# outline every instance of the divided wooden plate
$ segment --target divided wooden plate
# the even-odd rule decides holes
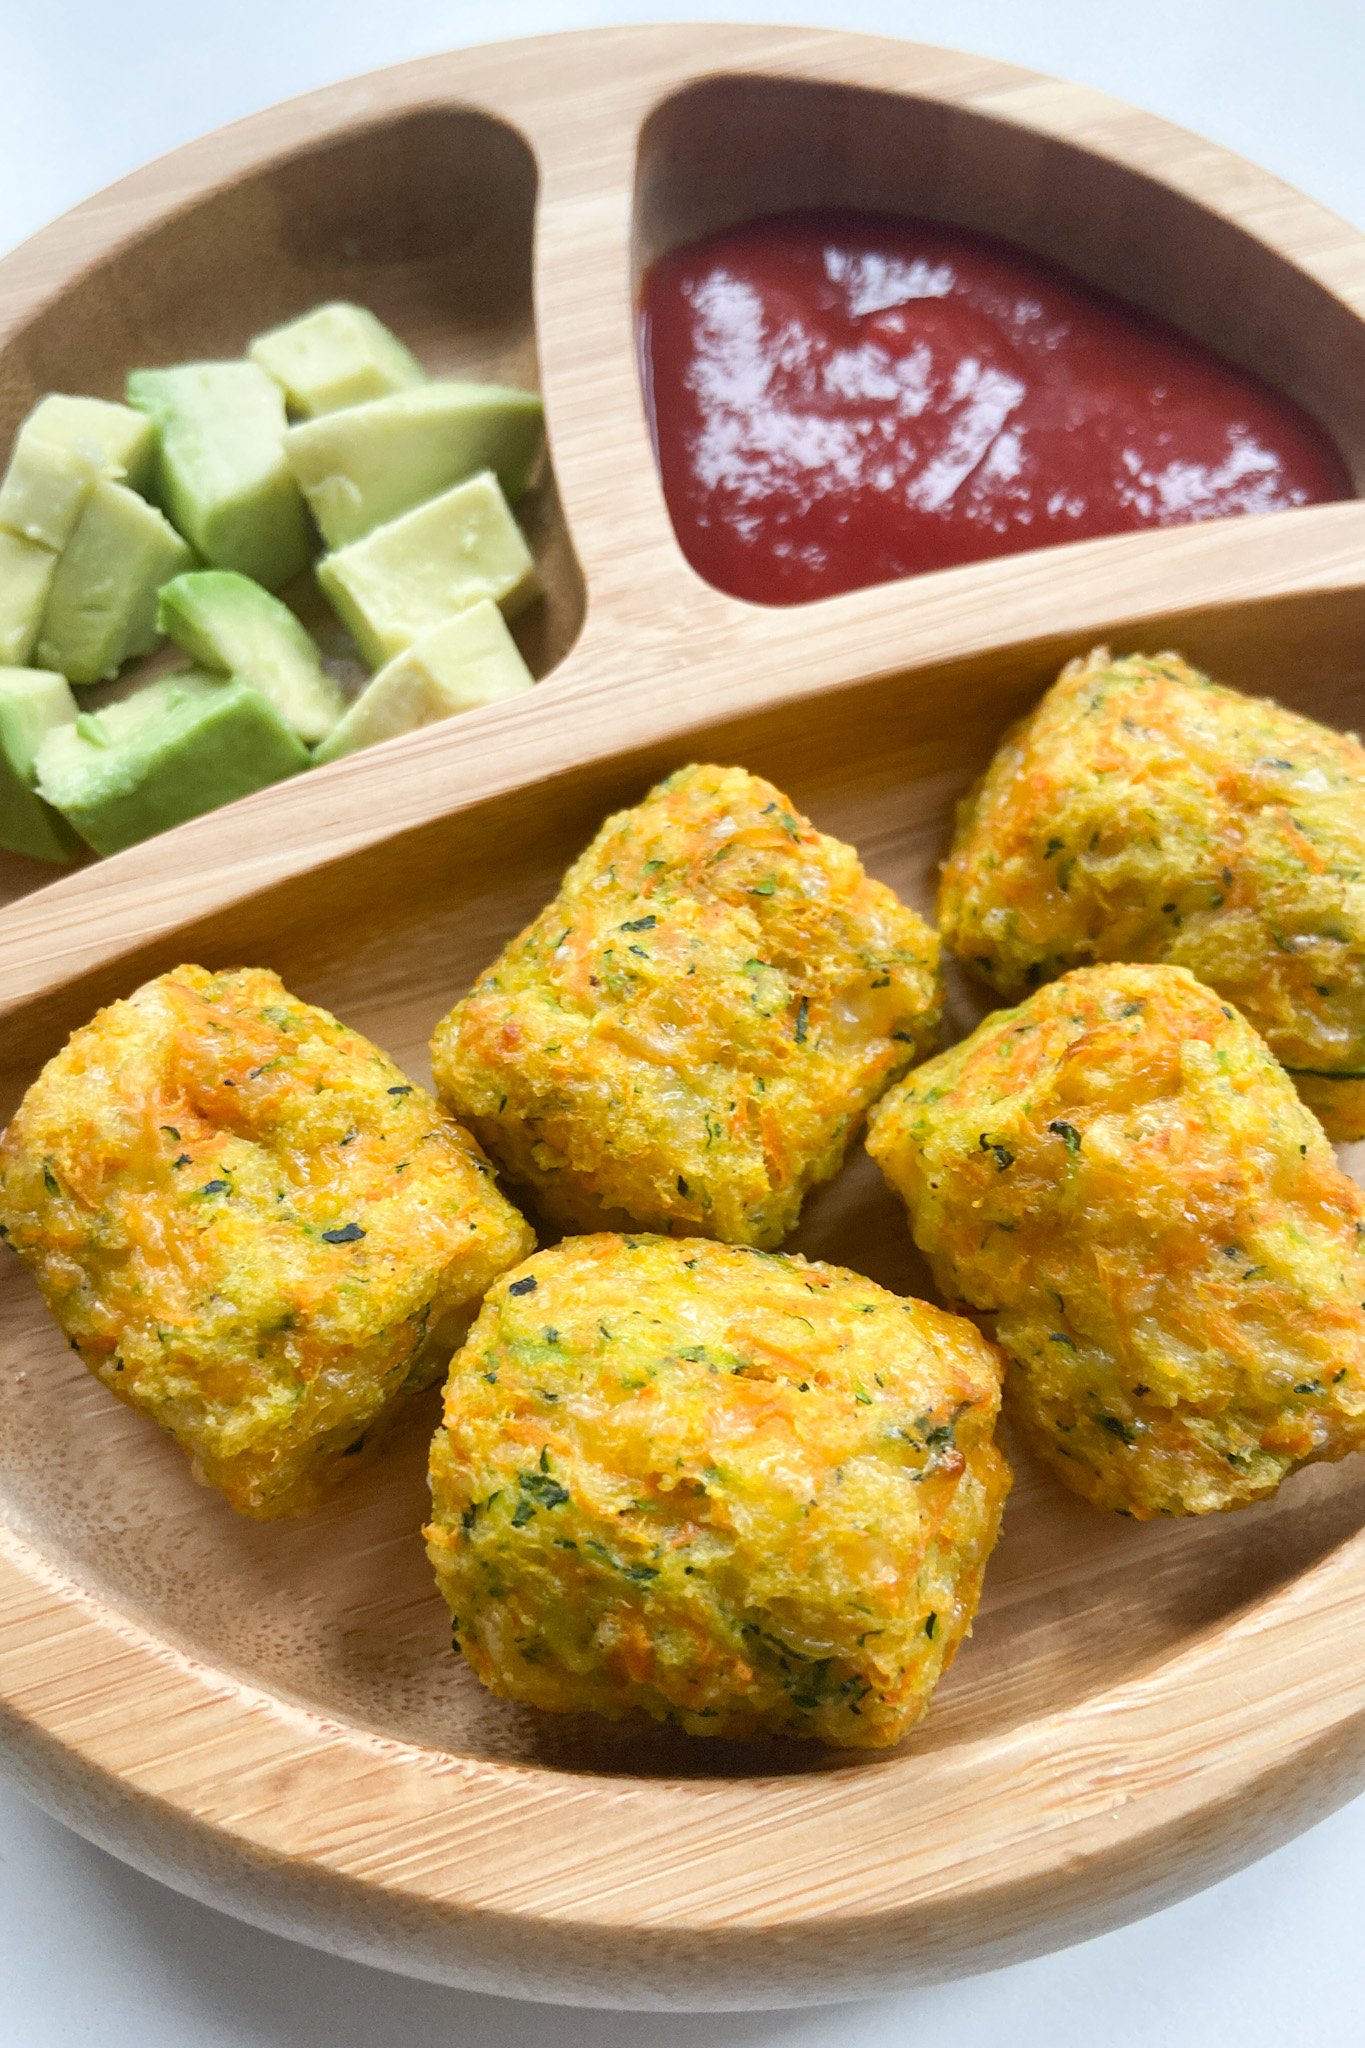
[[[556,476],[532,510],[549,596],[528,643],[544,682],[528,697],[353,756],[56,882],[12,861],[0,918],[0,1114],[95,1005],[181,959],[268,964],[421,1072],[433,1021],[544,896],[605,811],[689,757],[740,762],[772,777],[912,900],[927,906],[954,796],[1063,659],[1096,643],[1180,650],[1224,679],[1349,725],[1365,674],[1365,503],[1057,548],[778,613],[728,600],[694,578],[674,543],[652,462],[633,353],[633,281],[655,251],[729,220],[801,203],[922,211],[998,231],[1155,310],[1287,390],[1320,417],[1365,481],[1365,239],[1271,178],[1201,141],[1098,95],[952,52],[829,34],[667,27],[576,35],[431,59],[309,96],[186,148],[86,204],[0,265],[0,444],[42,388],[117,393],[132,363],[237,350],[251,333],[334,292],[371,304],[440,367],[540,379]],[[447,1623],[420,1549],[428,1409],[384,1461],[308,1522],[255,1528],[193,1485],[180,1455],[82,1373],[12,1261],[0,1278],[0,1750],[32,1795],[117,1855],[243,1917],[393,1968],[506,1993],[621,2004],[711,2007],[837,1998],[994,1965],[1082,1938],[1196,1889],[1323,1814],[1365,1782],[1365,1462],[1303,1474],[1271,1505],[1185,1527],[1104,1519],[1023,1466],[976,1630],[922,1728],[896,1753],[848,1758],[797,1745],[746,1750],[528,1715],[489,1699],[447,1652]],[[817,1202],[797,1242],[908,1291],[927,1288],[899,1215],[863,1161]]]

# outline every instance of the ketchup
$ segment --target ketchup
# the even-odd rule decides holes
[[[920,572],[1060,542],[1352,497],[1343,461],[1320,427],[1290,400],[1153,319],[998,240],[927,220],[811,211],[754,220],[659,258],[645,278],[640,309],[641,365],[663,487],[682,551],[701,575],[730,594],[766,605],[802,602]]]

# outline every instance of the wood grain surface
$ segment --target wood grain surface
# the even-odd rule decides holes
[[[687,758],[735,761],[772,777],[909,899],[927,908],[954,798],[1064,659],[1095,644],[1180,650],[1227,681],[1351,725],[1365,678],[1365,506],[1357,502],[1023,555],[779,612],[745,606],[702,585],[677,551],[655,475],[634,362],[632,294],[641,265],[679,239],[770,207],[830,202],[925,211],[1005,234],[1168,317],[1309,405],[1365,479],[1365,240],[1307,200],[1213,146],[1093,93],[943,50],[798,31],[673,28],[597,32],[436,58],[317,93],[190,146],[87,203],[0,264],[0,444],[42,389],[116,392],[133,364],[238,351],[251,333],[330,294],[370,303],[442,371],[540,381],[553,465],[529,512],[549,597],[526,629],[536,691],[348,758],[56,881],[16,858],[0,875],[0,1115],[93,1007],[180,959],[269,965],[422,1074],[432,1024],[544,897],[605,812]],[[728,1746],[523,1712],[485,1695],[456,1660],[419,1542],[431,1405],[319,1515],[293,1525],[251,1526],[192,1483],[180,1453],[83,1374],[13,1260],[0,1273],[0,1753],[34,1796],[120,1856],[242,1916],[372,1962],[503,1993],[621,2004],[717,2007],[835,1998],[989,1966],[1081,1938],[1193,1890],[1304,1826],[1365,1783],[1365,1464],[1301,1474],[1269,1505],[1196,1524],[1139,1526],[1098,1516],[1022,1462],[977,1627],[923,1726],[896,1752],[851,1758],[800,1745]],[[897,1209],[863,1159],[813,1205],[796,1243],[905,1291],[930,1292]],[[953,987],[951,1029],[973,1022],[974,998]]]

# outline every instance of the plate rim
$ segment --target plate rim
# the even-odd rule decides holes
[[[1149,1670],[1009,1732],[918,1756],[913,1746],[856,1771],[732,1780],[616,1779],[440,1752],[336,1721],[188,1657],[73,1580],[14,1528],[0,1523],[0,1756],[40,1802],[132,1862],[248,1918],[389,1966],[518,1995],[707,2007],[841,1996],[1016,1959],[1149,1911],[1242,1863],[1365,1785],[1365,1638],[1353,1649],[1349,1616],[1365,1591],[1365,1531]],[[471,84],[459,100],[518,124],[510,73],[547,45],[652,50],[676,91],[722,51],[728,69],[796,68],[896,90],[868,76],[878,55],[956,63],[997,82],[991,91],[1083,109],[1111,135],[1185,136],[1201,163],[1233,166],[1248,209],[1272,199],[1308,224],[1337,218],[1245,160],[1116,100],[987,59],[844,32],[680,25],[576,31],[478,47],[439,61]],[[447,99],[424,59],[293,98],[181,147],[72,210],[0,263],[0,340],[40,308],[23,279],[55,251],[49,298],[153,224],[282,153],[342,132]],[[925,1822],[924,1783],[935,1781],[941,1816],[956,1815],[987,1750],[1010,1753],[1016,1852],[992,1884],[960,1857],[956,1871],[895,1831]],[[39,931],[81,915],[104,923],[111,898],[131,905],[164,840],[55,884],[0,915],[0,942],[59,987]],[[308,1825],[316,1777],[336,1760],[403,1818],[420,1871],[377,1873],[373,1834]],[[502,738],[512,774],[534,705],[449,734],[435,728],[388,755],[466,771],[440,816],[520,784],[477,777],[478,742]],[[670,1882],[657,1837],[701,1808],[713,1839],[742,1822],[762,1803],[762,1842],[733,1835],[711,1858],[727,1872],[685,1906],[649,1899],[649,1887]],[[1306,552],[1284,571],[1284,588],[1362,574],[1331,563],[1365,533],[1365,504],[1258,522],[1267,556],[1293,524]],[[876,630],[897,610],[897,585],[789,613],[790,623],[696,587],[699,608],[795,654],[816,609]],[[1078,589],[1087,563],[1133,563],[1136,580],[1204,555],[1216,585],[1227,535],[1186,529],[1144,552],[1126,539],[1067,549]],[[640,1868],[613,1891],[584,1890],[583,1787],[592,1787]],[[560,1855],[549,1870],[493,1883],[487,1841],[532,1818]],[[666,729],[646,703],[646,679],[613,743],[581,735],[566,774],[628,750]],[[1220,1759],[1190,1773],[1177,1752],[1188,1725],[1163,1725],[1163,1703],[1220,1694],[1202,1724]],[[552,682],[538,730],[550,730],[550,695],[573,712],[568,687],[601,652],[590,593],[584,632]],[[786,1891],[759,1911],[743,1897],[755,1864],[780,1841],[793,1866]],[[798,664],[745,708],[849,685]],[[1298,1656],[1291,1712],[1283,1714],[1282,1664],[1263,1653],[1269,1630],[1294,1626]],[[221,814],[172,835],[180,862],[221,845]],[[338,813],[364,787],[365,756],[326,771]],[[956,592],[1021,582],[1016,568],[945,572]],[[176,1747],[188,1715],[199,1715],[214,1777]],[[854,1870],[853,1821],[875,1822],[878,1861]],[[1113,1759],[1124,1742],[1141,1750],[1149,1778],[1136,1793]],[[1365,319],[1365,236],[1339,222],[1357,256],[1356,315]],[[465,1844],[463,1877],[435,1881],[431,1859]],[[885,663],[896,674],[914,634],[903,628]],[[353,1908],[385,1911],[368,1941]],[[179,177],[175,204],[156,200],[168,168]],[[1099,1867],[1125,1872],[1117,1891],[1094,1884]],[[33,1000],[33,989],[0,998],[0,1016]],[[270,885],[244,873],[239,899]],[[963,1921],[968,1908],[993,1920],[985,1931]],[[802,1861],[787,1836],[812,1835]],[[974,1838],[978,1862],[1000,1836]],[[232,169],[213,156],[231,138]]]

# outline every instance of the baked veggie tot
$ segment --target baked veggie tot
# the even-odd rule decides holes
[[[985,1021],[969,1038],[912,1073],[874,1112],[868,1148],[908,1208],[913,1234],[946,1295],[994,1318],[994,1333],[1012,1362],[1006,1399],[1031,1444],[1072,1489],[1097,1505],[1141,1518],[1235,1508],[1266,1497],[1299,1465],[1338,1458],[1365,1445],[1365,1193],[1340,1169],[1326,1136],[1262,1041],[1239,1014],[1182,968],[1115,964],[1074,971]]]
[[[322,1010],[292,998],[273,973],[249,968],[216,975],[190,965],[156,978],[76,1032],[33,1083],[0,1143],[0,1229],[34,1274],[52,1315],[91,1371],[118,1397],[163,1425],[191,1457],[196,1474],[247,1515],[275,1517],[311,1508],[409,1394],[439,1377],[488,1284],[532,1249],[531,1230],[499,1191],[481,1151],[381,1050]]]
[[[565,878],[557,897],[484,974],[437,1028],[431,1053],[438,1094],[556,1227],[574,1230],[639,1227],[773,1248],[794,1228],[806,1193],[836,1175],[872,1101],[934,1042],[942,1000],[937,936],[884,885],[867,877],[853,849],[818,832],[774,786],[740,769],[694,766],[679,770],[634,807],[611,816]]]
[[[809,1735],[840,1746],[874,1747],[896,1742],[925,1712],[933,1689],[971,1625],[1010,1478],[994,1439],[1002,1361],[972,1324],[832,1266],[694,1240],[601,1234],[567,1241],[532,1258],[495,1285],[451,1371],[431,1461],[433,1508],[426,1541],[462,1652],[483,1683],[505,1696],[558,1712],[643,1713],[700,1735]]]
[[[1031,715],[1013,730],[962,807],[942,882],[938,915],[945,943],[1004,1000],[1014,1000],[1068,968],[1103,960],[1159,961],[1186,967],[1238,1007],[1265,1039],[1335,1140],[1365,1137],[1365,750],[1353,736],[1210,681],[1175,655],[1118,659],[1101,650],[1067,668]]]

